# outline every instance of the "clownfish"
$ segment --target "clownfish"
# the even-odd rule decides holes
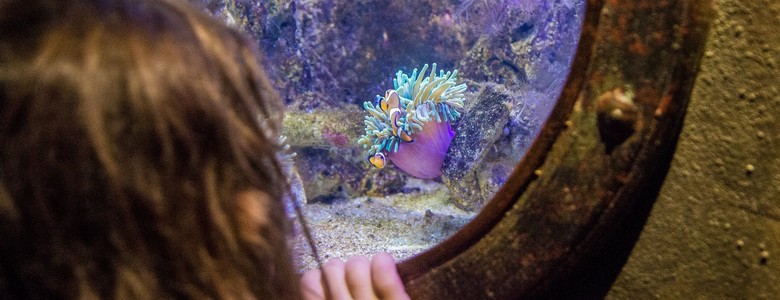
[[[386,160],[385,156],[382,152],[378,152],[372,156],[367,157],[368,162],[375,167],[379,169],[383,169],[384,168],[386,164]]]
[[[391,110],[400,106],[400,100],[398,95],[396,91],[391,89],[386,91],[386,96],[382,99],[385,101],[380,101],[380,106],[384,112],[385,111]]]
[[[397,136],[401,139],[401,141],[409,143],[413,142],[414,140],[406,131],[406,130],[401,129],[397,132],[399,132]]]
[[[397,108],[393,108],[388,114],[393,135],[398,136],[398,130],[399,126],[398,122],[400,119],[402,112],[401,110]]]

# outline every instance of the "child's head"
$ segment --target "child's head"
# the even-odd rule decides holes
[[[0,294],[24,296],[88,296],[148,298],[166,294],[170,296],[230,298],[248,296],[297,297],[297,286],[286,247],[281,200],[286,184],[275,157],[282,108],[255,56],[253,46],[239,34],[211,20],[176,0],[5,0],[0,3],[0,241]]]

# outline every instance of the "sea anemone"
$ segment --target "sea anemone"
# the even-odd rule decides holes
[[[387,90],[384,97],[377,95],[374,103],[368,101],[363,104],[368,114],[365,118],[365,134],[357,141],[369,151],[367,159],[374,166],[381,169],[386,165],[387,160],[411,175],[420,178],[434,178],[441,175],[441,166],[454,133],[449,124],[461,116],[457,109],[462,109],[464,105],[464,93],[468,87],[464,84],[457,84],[457,70],[450,72],[441,71],[436,76],[436,66],[434,62],[430,75],[425,76],[428,65],[424,65],[418,74],[415,68],[410,77],[399,70],[393,80],[394,89]]]

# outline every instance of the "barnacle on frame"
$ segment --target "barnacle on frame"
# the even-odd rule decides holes
[[[431,155],[442,156],[448,146],[453,134],[448,123],[457,120],[460,116],[458,109],[462,109],[464,105],[464,94],[467,88],[466,84],[457,84],[458,70],[448,72],[440,71],[436,75],[436,64],[434,63],[429,74],[425,74],[428,69],[427,63],[419,72],[415,68],[410,76],[399,70],[393,80],[394,89],[388,90],[384,97],[377,95],[375,103],[368,101],[364,103],[364,108],[368,113],[364,120],[365,128],[365,134],[359,138],[358,142],[368,150],[368,160],[375,166],[381,168],[385,165],[385,157],[398,152],[402,145],[414,143],[418,138],[431,139],[440,139],[435,141],[426,141],[436,143]],[[449,134],[437,134],[433,132],[420,136],[426,126],[437,126],[438,130],[445,130],[443,126],[431,125],[433,123],[447,123],[446,130]],[[394,160],[395,165],[399,163]]]

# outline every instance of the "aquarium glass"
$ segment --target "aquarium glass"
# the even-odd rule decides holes
[[[300,204],[322,259],[388,251],[399,260],[417,254],[448,237],[473,218],[506,180],[531,144],[549,114],[564,85],[575,50],[584,11],[584,0],[296,0],[191,0],[222,21],[248,34],[260,47],[263,65],[287,108],[283,133],[290,152],[280,156],[288,168],[294,201]],[[291,239],[302,270],[315,264],[292,208],[288,213],[295,230]]]

